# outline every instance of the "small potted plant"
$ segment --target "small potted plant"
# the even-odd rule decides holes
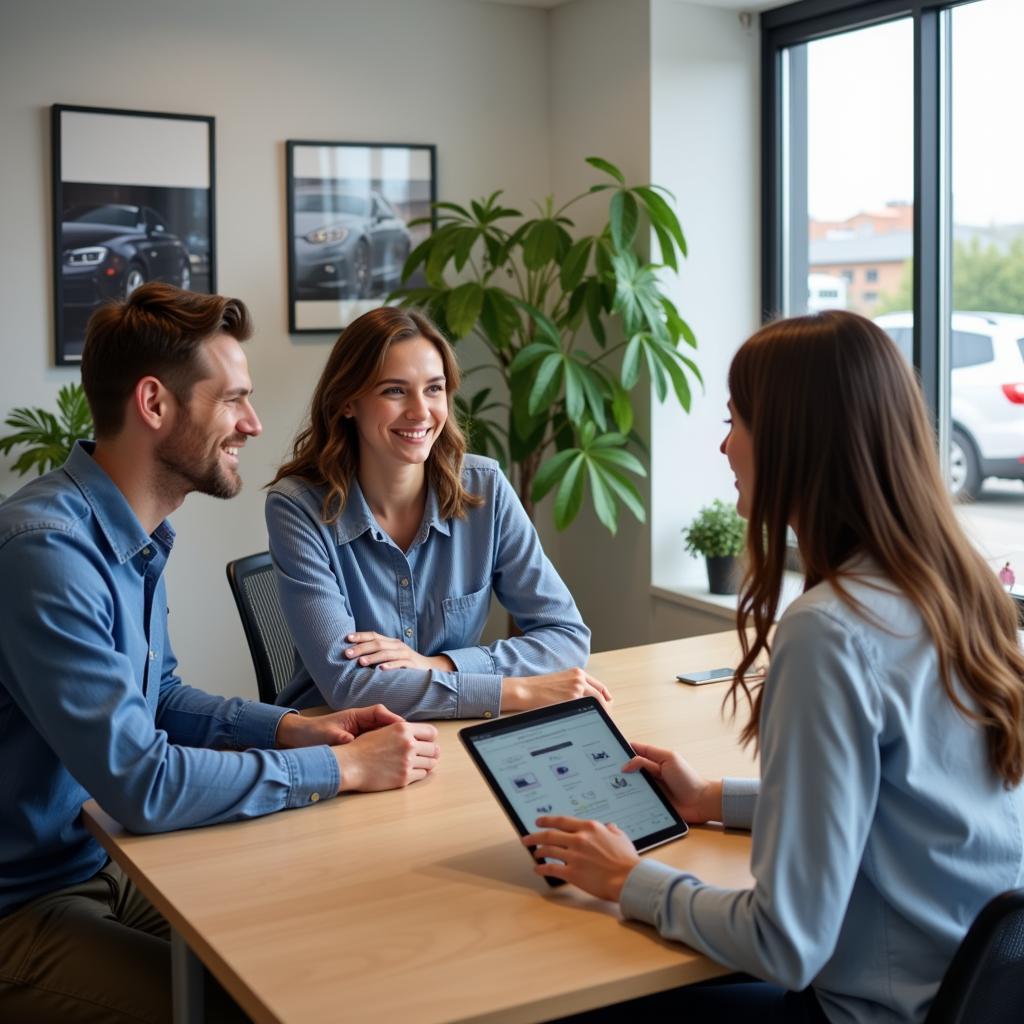
[[[737,593],[739,577],[737,556],[744,550],[746,531],[746,522],[737,512],[735,506],[717,498],[708,506],[703,507],[692,522],[683,531],[687,552],[696,555],[703,555],[706,560],[710,593],[726,595]]]

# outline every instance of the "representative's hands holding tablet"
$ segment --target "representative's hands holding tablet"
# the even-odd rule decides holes
[[[708,780],[698,774],[680,754],[666,749],[634,741],[632,745],[637,755],[622,769],[626,773],[644,769],[653,777],[661,782],[663,789],[680,816],[690,824],[702,824],[710,820],[722,820],[722,780]]]
[[[424,722],[408,722],[381,704],[368,707],[349,709],[322,716],[306,717],[293,714],[284,716],[279,723],[276,738],[278,747],[284,748],[328,744],[339,765],[341,777],[340,791],[375,791],[399,788],[424,778],[436,767],[440,754],[436,727]]]
[[[618,902],[627,877],[639,860],[634,844],[616,824],[570,817],[548,816],[536,819],[538,830],[522,838],[523,845],[535,848],[534,857],[550,859],[535,866],[535,873],[568,882],[599,898]],[[720,780],[709,780],[699,775],[679,753],[647,744],[632,743],[636,755],[620,769],[624,774],[644,770],[660,782],[663,790],[678,813],[687,823],[700,824],[710,820],[720,820],[722,812],[722,784]]]
[[[614,824],[568,817],[544,816],[536,820],[541,830],[523,837],[521,841],[526,847],[535,847],[532,854],[537,858],[557,858],[536,865],[534,870],[539,875],[568,882],[601,899],[618,901],[627,877],[640,859],[632,840]]]

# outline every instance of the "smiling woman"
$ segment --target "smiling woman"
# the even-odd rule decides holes
[[[452,348],[425,316],[385,306],[358,318],[339,336],[314,394],[309,425],[297,436],[293,454],[272,481],[265,511],[281,602],[299,654],[299,667],[278,701],[295,707],[327,703],[337,709],[379,700],[402,715],[421,718],[484,717],[586,695],[611,699],[605,687],[582,670],[589,653],[589,634],[566,587],[542,551],[537,534],[496,461],[465,454],[465,440],[450,408],[461,378]],[[479,643],[494,593],[523,633],[487,646]]]

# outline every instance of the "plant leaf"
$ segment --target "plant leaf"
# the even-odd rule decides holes
[[[613,535],[617,532],[617,505],[612,494],[605,481],[601,467],[591,460],[587,460],[587,466],[592,498],[595,510],[599,520]]]
[[[560,349],[562,344],[562,335],[555,323],[544,313],[533,305],[518,298],[511,299],[518,306],[527,312],[538,328],[541,334],[547,338],[552,345]]]
[[[643,346],[643,337],[640,333],[632,337],[627,345],[620,373],[621,386],[627,392],[633,388],[637,382],[639,376],[640,362]]]
[[[609,219],[613,247],[620,252],[629,249],[636,235],[639,219],[639,214],[636,199],[630,191],[619,190],[613,195],[609,207]]]
[[[499,350],[510,347],[515,334],[521,327],[518,311],[512,300],[502,289],[494,287],[484,289],[484,299],[480,317],[481,325],[485,334]]]
[[[593,241],[591,237],[584,237],[571,246],[563,259],[560,274],[560,280],[563,291],[572,292],[580,282],[585,271]]]
[[[663,264],[678,272],[678,263],[673,242],[667,231],[658,224],[652,221],[651,226],[654,231],[659,243],[659,247]]]
[[[480,315],[484,298],[484,290],[477,281],[470,281],[457,287],[449,294],[446,306],[446,318],[450,329],[454,338],[462,338],[472,330]]]
[[[625,177],[619,169],[608,161],[600,157],[593,156],[585,158],[586,163],[614,177],[620,184],[625,185]]]
[[[590,328],[595,340],[603,348],[606,344],[606,335],[601,316],[604,306],[604,293],[600,282],[596,280],[589,280],[586,287],[585,307]]]
[[[510,371],[514,374],[520,373],[535,362],[557,350],[546,341],[532,343],[519,350],[510,366]]]
[[[632,404],[629,394],[623,386],[613,379],[610,383],[612,388],[612,414],[618,430],[624,434],[628,434],[633,425],[634,416]]]
[[[532,489],[532,497],[535,502],[541,501],[544,497],[561,478],[564,471],[569,462],[580,455],[579,450],[574,448],[559,452],[544,462],[538,470],[535,476]]]
[[[580,368],[572,359],[564,359],[563,364],[564,370],[565,404],[567,417],[575,424],[579,422],[584,411],[585,405],[585,397]]]
[[[564,361],[563,355],[559,352],[546,356],[539,365],[529,397],[528,409],[531,414],[537,414],[539,410],[550,404],[557,392],[560,385]]]
[[[550,219],[542,219],[534,222],[523,238],[522,248],[523,260],[526,267],[531,270],[538,270],[554,259],[557,255],[560,239],[560,227],[556,222]]]
[[[590,450],[591,457],[599,461],[614,465],[644,478],[647,474],[645,468],[638,458],[624,447],[627,442],[626,437],[621,437],[617,446],[593,446]]]
[[[554,514],[556,529],[563,530],[575,519],[581,506],[584,492],[584,477],[582,472],[585,461],[583,453],[577,451],[575,459],[569,461],[555,496]]]
[[[649,186],[638,186],[632,190],[641,200],[645,204],[652,222],[659,225],[670,234],[683,256],[687,256],[687,244],[679,221],[675,213],[665,199]]]
[[[604,478],[605,483],[641,523],[646,521],[646,512],[640,493],[633,483],[616,471],[609,469],[605,469]]]
[[[594,369],[578,364],[573,364],[578,366],[580,377],[590,414],[600,430],[605,431],[607,424],[607,419],[605,411],[606,396],[604,392],[608,385],[603,376]]]

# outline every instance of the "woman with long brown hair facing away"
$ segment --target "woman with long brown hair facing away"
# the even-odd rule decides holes
[[[379,701],[408,718],[488,717],[585,695],[611,700],[605,686],[584,672],[591,637],[565,585],[543,552],[537,534],[496,461],[467,454],[465,442],[451,409],[460,374],[452,347],[428,319],[413,311],[384,307],[365,313],[340,333],[313,396],[309,423],[295,441],[293,455],[277,472],[266,501],[266,517],[282,608],[300,657],[296,672],[277,700],[290,706],[328,705],[341,709]],[[479,643],[494,592],[523,634],[485,646]]]
[[[646,767],[659,779],[686,820],[752,828],[752,889],[735,892],[707,885],[691,874],[638,858],[629,840],[612,824],[546,817],[524,841],[555,861],[536,868],[621,904],[622,913],[764,982],[681,989],[662,998],[686,1020],[917,1022],[924,1019],[944,971],[977,912],[994,894],[1024,884],[1024,664],[1013,603],[961,530],[942,480],[933,435],[915,379],[888,336],[872,322],[849,312],[827,312],[769,324],[740,347],[729,372],[729,431],[721,447],[736,477],[738,510],[748,519],[747,572],[740,597],[738,627],[744,653],[728,696],[752,701],[743,739],[759,747],[761,781],[700,778],[677,753],[640,744],[630,768]],[[795,531],[806,577],[804,593],[785,610],[772,637],[783,575],[788,526]],[[771,658],[763,685],[751,694],[742,676],[757,660]]]

